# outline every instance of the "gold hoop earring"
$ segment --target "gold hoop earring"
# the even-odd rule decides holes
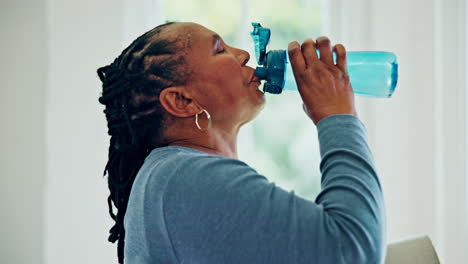
[[[201,128],[198,122],[198,114],[201,114],[203,112],[206,114],[208,120],[208,124],[207,128],[209,128],[211,125],[211,116],[207,110],[203,109],[202,110],[202,111],[201,111],[195,115],[195,121],[196,125],[199,130],[205,130]]]

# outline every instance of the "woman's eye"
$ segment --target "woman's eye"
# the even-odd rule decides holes
[[[216,54],[220,54],[225,53],[226,50],[225,49],[222,44],[220,40],[218,40],[215,45]]]

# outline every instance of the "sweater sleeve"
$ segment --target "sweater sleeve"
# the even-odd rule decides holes
[[[165,190],[163,197],[163,209],[165,222],[175,255],[180,263],[377,263],[381,263],[385,254],[384,207],[381,189],[366,139],[366,133],[363,125],[356,117],[349,115],[336,115],[321,120],[317,126],[322,160],[320,166],[322,174],[322,190],[314,202],[296,195],[293,191],[289,192],[269,181],[242,161],[214,155],[201,155],[197,157],[181,160]]]

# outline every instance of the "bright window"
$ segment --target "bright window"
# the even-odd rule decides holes
[[[239,158],[246,162],[271,181],[288,190],[293,190],[298,194],[311,199],[316,196],[320,188],[320,174],[318,169],[320,159],[316,131],[313,123],[302,110],[302,101],[298,92],[285,92],[280,95],[266,94],[267,105],[256,119],[242,128],[239,137]],[[249,34],[252,28],[249,22],[259,22],[265,27],[269,27],[272,31],[270,43],[270,49],[287,49],[288,42],[295,40],[301,42],[308,37],[317,37],[320,31],[323,9],[319,0],[293,0],[286,2],[279,0],[268,1],[262,0],[212,1],[204,0],[194,1],[172,0],[163,2],[162,14],[165,20],[174,21],[189,21],[201,24],[220,34],[228,44],[247,50],[251,55],[250,66],[255,67],[256,63],[251,39]]]

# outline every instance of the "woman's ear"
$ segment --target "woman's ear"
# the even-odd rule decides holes
[[[170,114],[177,117],[189,117],[194,115],[200,111],[199,108],[192,99],[192,96],[186,90],[185,86],[176,86],[172,87],[169,87],[162,90],[159,97],[161,104],[166,111]]]

